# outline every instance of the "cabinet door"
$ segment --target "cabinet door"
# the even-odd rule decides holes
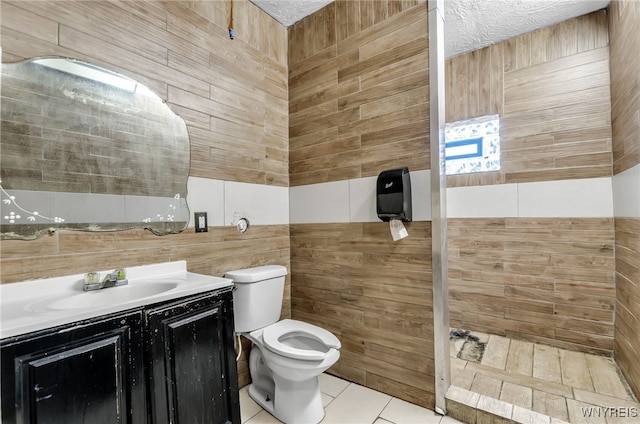
[[[129,315],[79,323],[69,326],[16,339],[2,341],[2,419],[4,423],[51,423],[80,424],[123,423],[143,424],[146,420],[145,395],[142,362],[141,330],[142,312]]]
[[[205,423],[210,424],[240,422],[237,375],[233,342],[233,316],[231,291],[191,299],[147,311],[146,315],[148,336],[147,352],[151,358],[150,391],[152,420],[154,424],[169,423],[182,424]]]

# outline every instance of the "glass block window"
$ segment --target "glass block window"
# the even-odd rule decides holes
[[[446,175],[452,175],[481,172],[494,171],[500,170],[500,147],[499,124],[499,115],[491,115],[445,124],[445,141]]]

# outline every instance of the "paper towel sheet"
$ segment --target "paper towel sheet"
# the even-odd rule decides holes
[[[390,225],[390,229],[392,236],[393,240],[395,241],[399,240],[408,236],[408,232],[404,226],[401,220],[397,219],[392,219],[389,221]]]

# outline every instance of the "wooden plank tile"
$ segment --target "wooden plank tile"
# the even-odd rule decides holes
[[[588,369],[586,357],[584,353],[570,351],[562,349],[559,352],[562,377],[562,383],[568,386],[575,387],[587,390],[593,390],[593,385],[589,373],[584,371]]]
[[[513,404],[504,401],[498,400],[492,397],[481,395],[477,405],[478,424],[487,423],[494,423],[496,424],[503,423],[507,424],[512,422],[511,419],[513,411]]]
[[[502,388],[500,396],[500,400],[525,408],[530,409],[532,408],[533,389],[531,388],[515,384],[508,382],[504,382]]]
[[[578,401],[601,407],[612,407],[633,408],[640,408],[640,404],[634,400],[622,399],[617,397],[594,393],[592,392],[579,389],[574,389],[574,396],[577,402]]]
[[[637,279],[634,275],[639,275],[640,269],[632,258],[637,257],[640,253],[640,244],[638,234],[640,234],[640,219],[634,218],[616,218],[615,222],[616,236],[616,251],[620,256],[616,261],[617,302],[616,307],[616,330],[615,353],[620,369],[626,378],[636,396],[640,396],[640,369],[636,365],[637,352],[640,351],[640,340],[637,336],[637,329],[639,325],[640,309],[638,299],[640,299],[640,285],[636,283]]]
[[[457,374],[455,378],[452,377],[452,383],[453,385],[464,389],[471,390],[472,385],[476,376],[475,372],[471,370],[463,369]]]
[[[632,400],[629,393],[622,380],[615,362],[610,358],[595,355],[585,354],[586,363],[592,380],[595,391],[600,394],[607,395],[622,399]]]
[[[638,32],[639,26],[636,17],[638,9],[632,4],[614,2],[611,6],[608,16],[608,26],[611,32],[610,39],[611,63],[622,63],[622,66],[612,67],[611,74],[611,100],[613,104],[619,106],[612,109],[612,120],[617,123],[613,126],[613,159],[617,166],[613,169],[616,174],[630,168],[640,163],[640,157],[637,153],[640,149],[637,145],[626,145],[625,140],[637,139],[640,129],[637,118],[640,108],[640,99],[637,95],[637,90],[630,88],[629,84],[640,63],[640,59],[635,55],[629,55],[629,52],[637,51],[640,45],[640,41],[630,33]],[[607,25],[602,15],[596,15],[593,19],[599,29]],[[601,32],[595,35],[594,44],[604,43],[606,35]],[[636,118],[623,119],[635,116]]]
[[[530,342],[526,342],[518,340],[511,340],[510,346],[505,369],[507,371],[525,375],[532,376],[533,372],[533,358],[534,344]]]
[[[480,397],[480,394],[464,389],[455,386],[451,386],[447,391],[446,396],[448,400],[453,400],[461,404],[466,405],[472,407],[476,407]]]
[[[516,59],[517,69],[520,69],[528,67],[531,65],[531,34],[527,33],[516,37]]]
[[[531,64],[536,65],[547,62],[547,46],[549,38],[551,34],[552,27],[546,27],[533,32],[531,35]]]
[[[489,113],[492,114],[498,114],[502,116],[504,111],[504,71],[503,67],[504,43],[490,46],[491,60],[491,105]]]
[[[486,346],[481,363],[485,365],[504,370],[506,366],[509,351],[510,339],[499,336],[490,335],[489,340]]]
[[[537,412],[559,419],[567,421],[569,418],[567,410],[566,398],[563,396],[559,396],[555,394],[549,393],[539,390],[533,389],[533,400],[532,409]]]
[[[544,424],[550,423],[551,420],[550,417],[536,412],[529,409],[523,408],[516,405],[513,409],[512,420],[515,422],[519,422],[521,423],[528,422],[526,423]]]
[[[378,391],[398,393],[403,393],[403,397],[409,402],[430,409],[435,402],[435,397],[430,389],[419,388],[394,380],[380,376],[374,373],[367,373],[366,380],[366,386]]]
[[[476,374],[470,389],[472,392],[477,393],[498,399],[500,396],[502,385],[502,381],[494,378],[479,374]]]
[[[530,377],[518,374],[510,373],[510,372],[487,366],[480,364],[469,362],[465,368],[465,371],[470,372],[474,372],[478,374],[482,374],[490,377],[522,386],[543,391],[565,397],[573,397],[573,393],[571,388],[560,383],[545,380],[534,377]]]
[[[562,375],[560,365],[560,359],[558,349],[553,347],[536,344],[534,347],[533,370],[533,377],[556,383],[562,383]]]
[[[58,41],[58,23],[51,19],[18,7],[6,1],[3,5],[2,22],[1,22],[3,30],[6,28],[22,32],[28,27],[29,35],[34,38],[40,39],[48,43],[55,45]]]

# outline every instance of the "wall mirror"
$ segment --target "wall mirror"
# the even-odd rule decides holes
[[[15,63],[3,63],[1,79],[0,186],[0,229],[2,239],[34,239],[57,229],[68,229],[92,231],[111,231],[135,228],[146,228],[159,235],[178,232],[187,226],[189,214],[186,199],[190,157],[189,138],[185,122],[170,109],[166,103],[142,84],[117,73],[80,61],[66,58],[46,57]]]

